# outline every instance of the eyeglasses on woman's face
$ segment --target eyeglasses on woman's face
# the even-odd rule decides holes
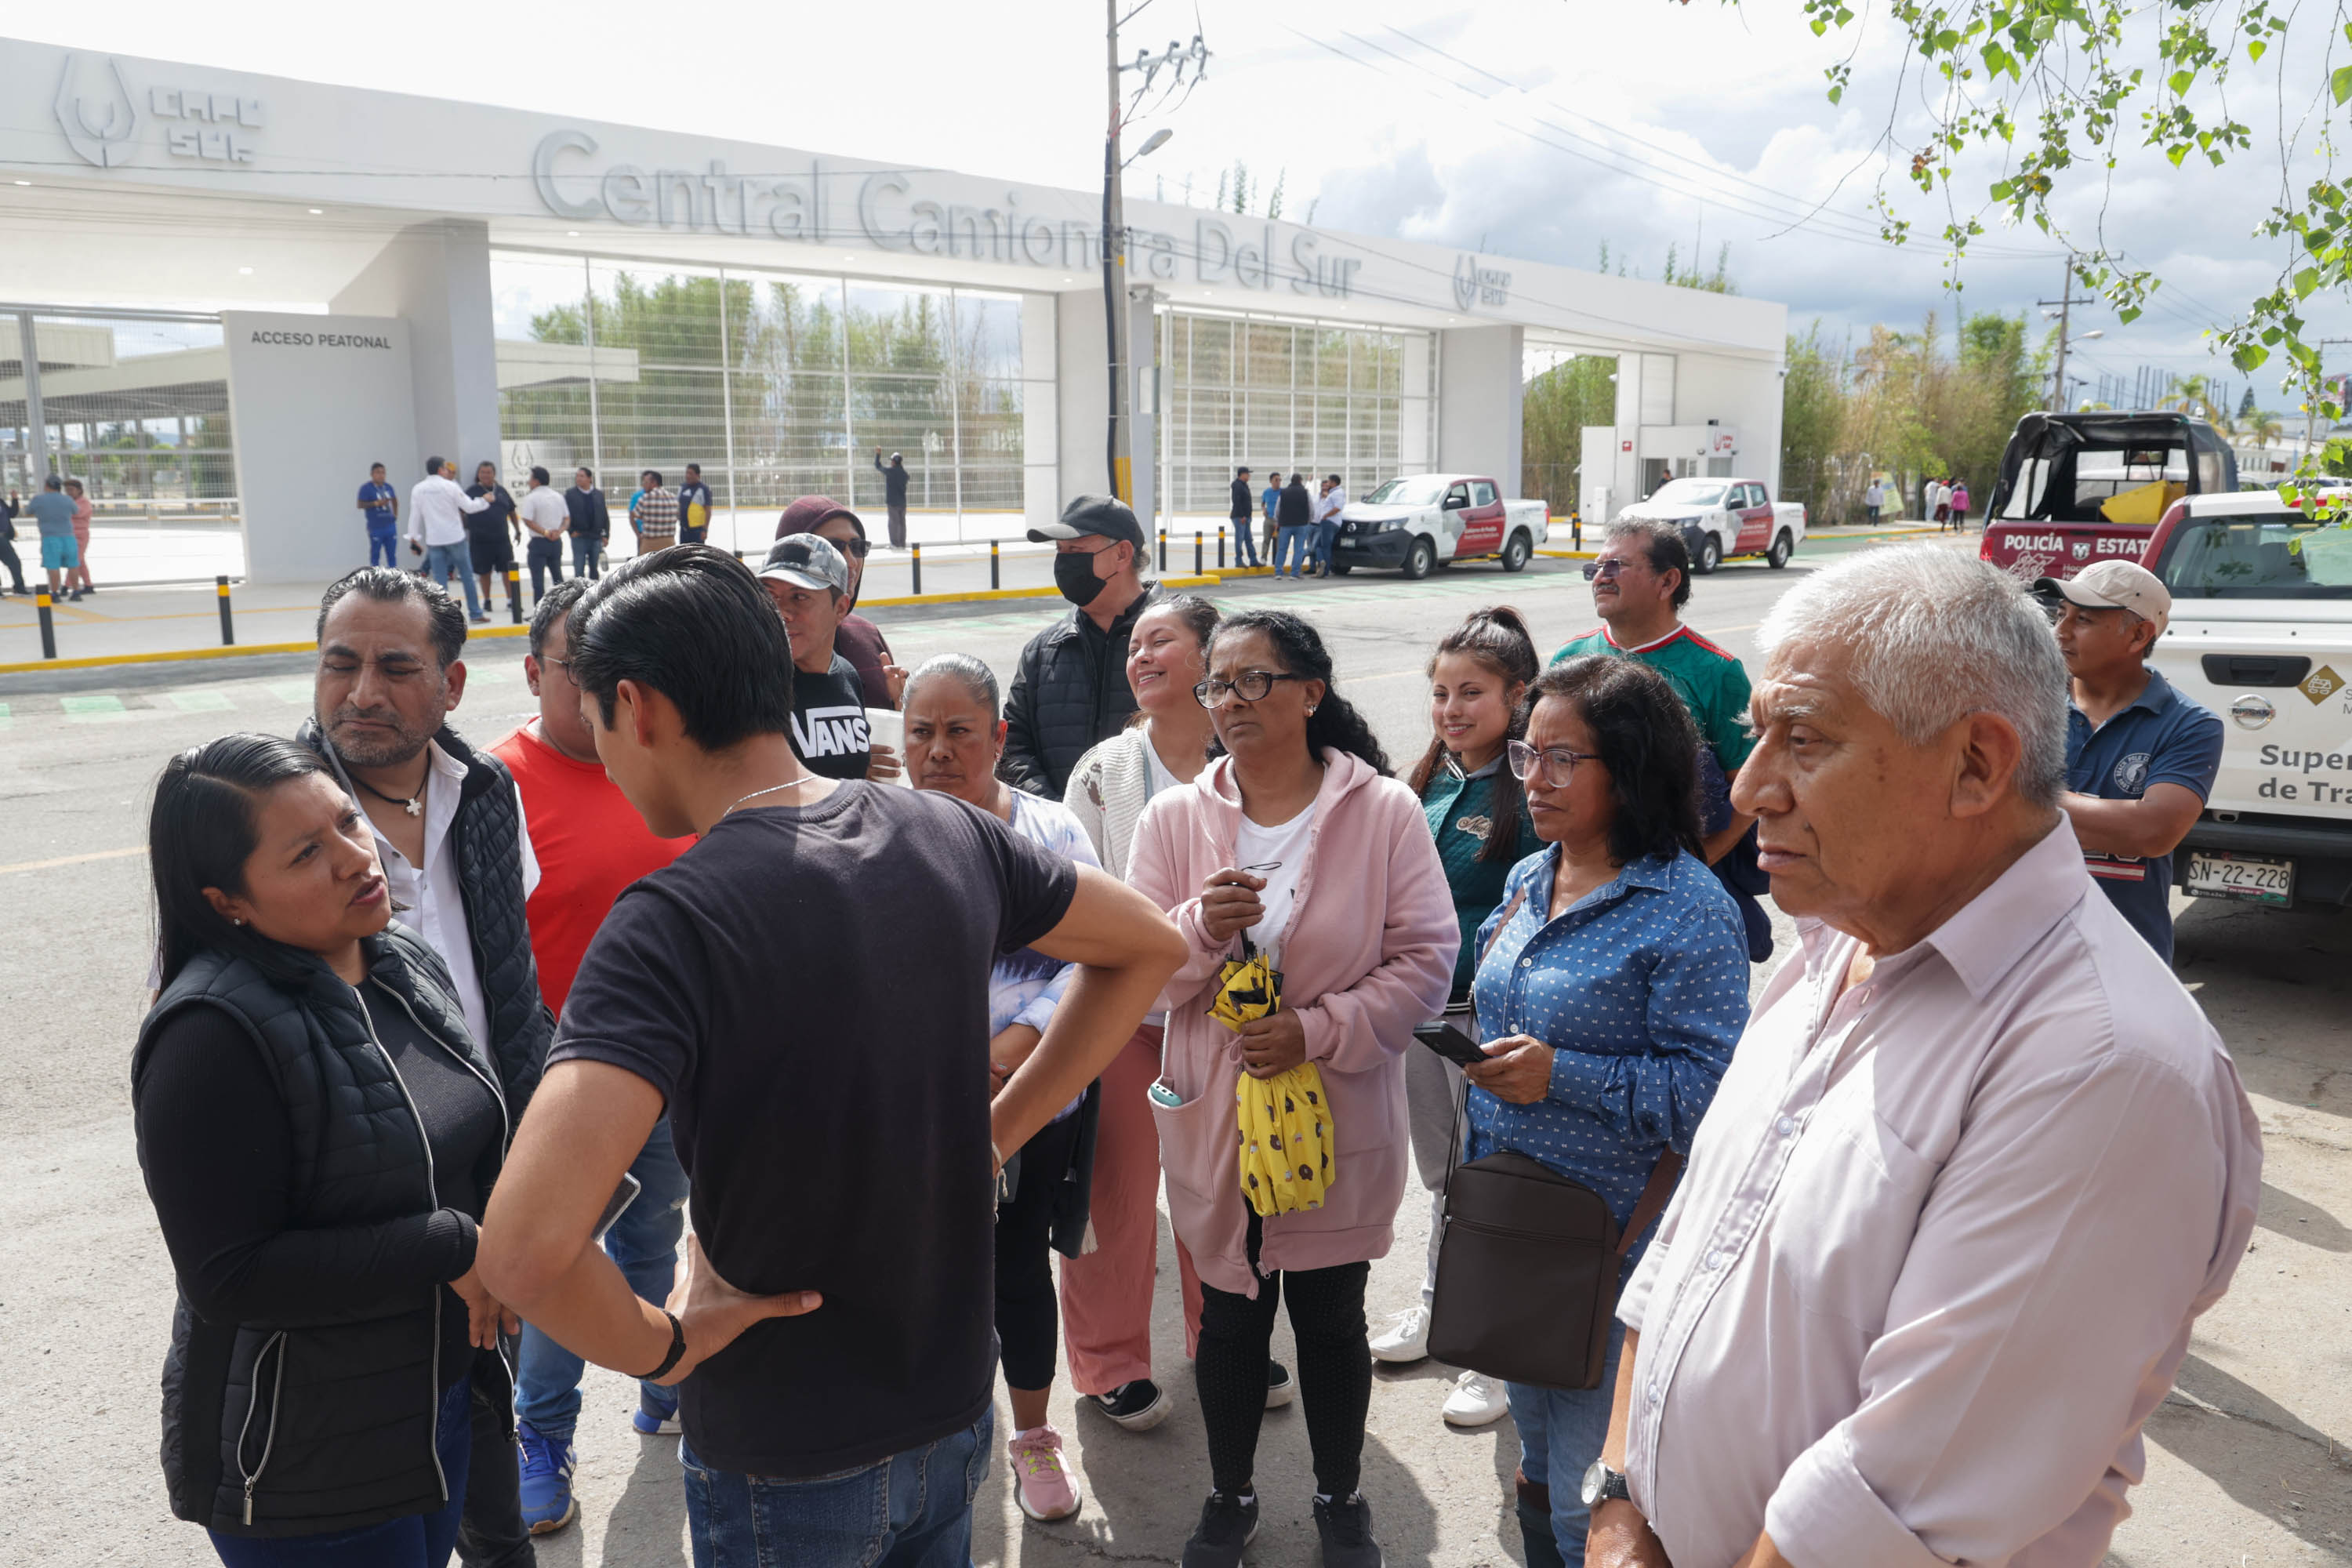
[[[1507,743],[1507,756],[1513,774],[1524,784],[1532,782],[1540,769],[1544,784],[1549,788],[1563,789],[1570,785],[1578,762],[1601,760],[1597,753],[1581,753],[1564,747],[1547,748],[1540,751],[1523,741],[1514,739]]]
[[[1197,683],[1192,689],[1197,701],[1204,708],[1213,710],[1221,704],[1228,695],[1237,695],[1242,701],[1255,702],[1267,698],[1277,681],[1301,680],[1308,678],[1292,673],[1247,668],[1232,680],[1212,678]]]

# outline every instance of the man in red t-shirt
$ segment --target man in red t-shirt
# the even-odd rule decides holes
[[[588,584],[576,580],[560,583],[537,603],[523,668],[541,711],[491,749],[511,772],[521,796],[541,879],[525,908],[542,994],[559,1017],[588,945],[622,890],[668,864],[694,841],[657,838],[603,770],[569,670],[568,616]],[[526,1324],[520,1350],[517,1394],[523,1515],[534,1535],[562,1530],[577,1513],[571,1484],[583,1362],[551,1338]],[[659,1305],[670,1294],[688,1188],[666,1119],[657,1122],[631,1170],[643,1190],[606,1234],[605,1247],[640,1297]],[[642,1383],[635,1428],[647,1436],[677,1432],[676,1390]]]

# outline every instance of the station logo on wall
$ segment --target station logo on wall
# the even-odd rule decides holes
[[[108,58],[68,55],[62,68],[55,107],[60,125],[72,150],[86,161],[101,168],[123,165],[131,160],[138,122],[137,106],[118,62]]]
[[[255,135],[267,122],[263,100],[188,85],[150,85],[143,94],[133,89],[120,61],[110,57],[68,54],[62,68],[55,106],[61,129],[73,151],[88,163],[105,169],[131,163],[138,150],[142,110],[164,125],[163,152],[171,159],[211,165],[252,164],[257,150]]]

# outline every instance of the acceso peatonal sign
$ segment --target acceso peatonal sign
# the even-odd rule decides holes
[[[566,128],[542,137],[531,156],[532,184],[547,211],[567,220],[819,244],[857,238],[884,251],[1066,270],[1101,264],[1101,229],[1094,224],[1025,212],[1019,191],[1006,190],[1000,205],[937,200],[905,173],[830,169],[812,156],[804,172],[754,175],[730,172],[724,159],[709,158],[700,169],[596,163],[597,141],[585,131]],[[1130,226],[1129,263],[1141,279],[1214,284],[1337,299],[1350,298],[1361,258],[1324,256],[1313,232],[1290,228],[1286,237],[1275,223],[1237,224],[1202,214],[1188,236]]]

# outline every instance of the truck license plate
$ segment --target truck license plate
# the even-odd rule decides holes
[[[2282,907],[2292,905],[2294,866],[2293,860],[2253,857],[2229,852],[2191,851],[2185,879],[2186,890],[2192,895],[2239,900]]]

